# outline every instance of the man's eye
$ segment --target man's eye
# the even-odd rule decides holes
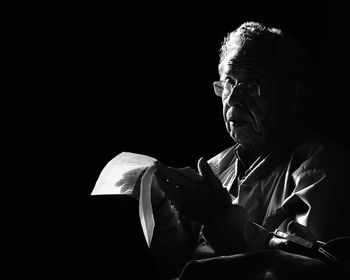
[[[228,77],[228,78],[225,79],[225,82],[228,83],[232,84],[233,86],[235,83],[235,81],[233,79]]]

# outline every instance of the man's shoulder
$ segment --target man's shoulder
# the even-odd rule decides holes
[[[295,159],[299,162],[303,169],[318,168],[322,168],[326,169],[337,167],[337,168],[342,165],[349,160],[350,156],[350,148],[338,139],[322,134],[318,132],[313,131],[308,133],[304,139],[297,145],[294,151],[294,155]]]

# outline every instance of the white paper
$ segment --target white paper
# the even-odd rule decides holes
[[[139,204],[139,215],[144,235],[149,248],[151,243],[154,228],[155,224],[153,214],[151,202],[151,189],[152,179],[154,172],[154,166],[149,166],[143,175],[141,181],[140,193]]]
[[[143,232],[149,248],[151,243],[155,223],[154,220],[151,202],[151,185],[154,172],[154,163],[156,159],[145,155],[126,152],[122,152],[110,161],[107,164],[103,169],[96,183],[91,195],[118,195],[122,194],[131,195],[134,189],[136,183],[141,173],[145,171],[141,179],[139,203],[139,215]]]

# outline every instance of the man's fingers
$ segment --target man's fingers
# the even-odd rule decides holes
[[[181,196],[180,190],[177,184],[171,179],[172,173],[169,177],[169,173],[171,173],[166,166],[160,163],[156,163],[156,166],[155,175],[162,191],[164,191],[169,198],[169,199],[173,200],[177,200],[179,196]]]
[[[186,167],[182,168],[172,168],[174,172],[175,172],[185,177],[191,181],[200,182],[204,181],[203,180],[203,177],[197,172],[190,167]]]
[[[287,227],[287,231],[292,234],[309,240],[311,241],[315,241],[316,239],[316,238],[310,230],[306,227],[300,224],[295,221],[291,221],[288,225]]]
[[[154,165],[156,165],[156,173],[161,176],[167,181],[171,182],[176,185],[187,188],[186,187],[191,185],[192,184],[191,180],[190,180],[184,176],[175,168],[169,167],[158,162]]]
[[[155,175],[158,182],[159,187],[167,194],[167,196],[171,197],[172,195],[176,190],[176,185],[169,180],[164,177],[161,172],[159,168],[158,167],[155,171]]]
[[[176,209],[180,210],[181,209],[182,211],[187,202],[189,197],[188,194],[181,189],[175,184],[168,180],[167,180],[160,174],[159,169],[156,169],[156,170],[155,174],[160,188],[164,191],[166,195],[172,202]]]
[[[197,165],[199,173],[201,174],[214,189],[217,189],[222,188],[222,185],[220,181],[213,172],[211,168],[205,159],[204,157],[200,158]]]
[[[213,175],[215,176],[212,171],[208,163],[207,162],[204,158],[205,157],[201,157],[198,161],[197,166],[199,173],[206,178],[208,178],[212,176]]]

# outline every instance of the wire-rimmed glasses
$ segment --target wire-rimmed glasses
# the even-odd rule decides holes
[[[239,94],[246,94],[250,96],[251,97],[256,97],[260,96],[260,86],[258,83],[249,81],[236,82],[235,86],[231,83],[227,81],[216,81],[213,83],[215,94],[218,96],[222,97],[223,99],[227,99],[231,94],[234,90]]]

